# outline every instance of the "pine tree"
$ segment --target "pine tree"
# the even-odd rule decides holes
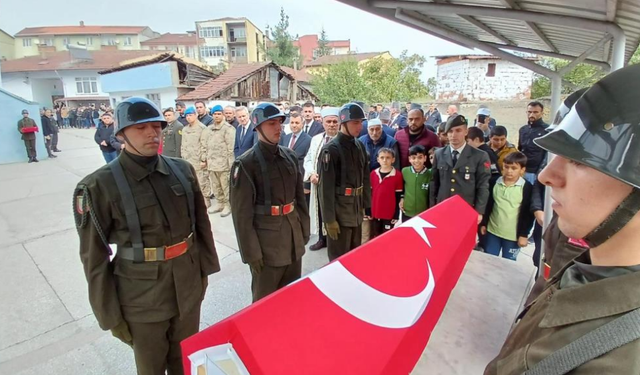
[[[273,42],[273,46],[267,49],[266,53],[267,59],[281,66],[294,67],[294,62],[300,63],[300,58],[298,50],[293,45],[293,38],[288,30],[289,26],[289,16],[285,13],[284,8],[281,8],[280,15],[280,20],[276,26],[271,29],[267,27],[269,36]]]
[[[329,41],[325,30],[323,26],[321,32],[320,37],[318,41],[318,47],[316,53],[316,54],[318,58],[324,56],[331,55],[332,53],[332,49],[329,45]]]

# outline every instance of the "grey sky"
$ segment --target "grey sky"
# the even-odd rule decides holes
[[[446,54],[469,53],[466,49],[418,31],[356,9],[333,0],[301,0],[207,1],[203,0],[179,1],[158,0],[152,1],[128,0],[91,1],[81,0],[67,0],[60,2],[37,0],[0,0],[0,28],[13,35],[25,27],[65,25],[78,24],[80,20],[92,25],[145,25],[160,33],[169,32],[177,33],[195,29],[194,21],[224,17],[247,17],[263,31],[266,25],[274,25],[278,22],[281,5],[290,17],[290,30],[293,35],[319,34],[324,25],[330,39],[351,39],[351,48],[361,52],[389,51],[396,57],[406,48],[410,53],[417,53],[426,57]],[[436,70],[434,59],[430,59],[424,68],[423,78],[435,76]]]

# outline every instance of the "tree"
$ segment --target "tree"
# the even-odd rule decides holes
[[[563,76],[563,81],[571,83],[574,87],[564,84],[562,92],[565,94],[571,93],[578,89],[590,86],[603,77],[605,74],[600,68],[593,65],[583,63],[577,65],[568,73]],[[550,81],[547,77],[536,74],[532,85],[531,98],[538,98],[551,95],[551,85]],[[557,71],[569,64],[569,60],[542,57],[539,64],[553,71]]]
[[[371,103],[376,102],[409,101],[414,99],[427,97],[428,93],[427,87],[420,78],[420,68],[424,63],[426,59],[418,55],[408,56],[405,50],[399,58],[389,58],[377,57],[361,65],[354,59],[348,59],[337,64],[328,66],[314,76],[311,82],[314,92],[322,102],[340,105],[353,100],[359,100]]]
[[[435,77],[430,77],[427,82],[428,97],[432,99],[436,98],[437,88],[437,82]]]
[[[300,64],[300,57],[297,49],[293,45],[293,38],[288,30],[289,26],[289,17],[285,12],[282,6],[280,13],[280,21],[272,30],[267,26],[267,34],[272,34],[269,36],[273,41],[273,46],[267,48],[266,53],[267,59],[281,66],[294,67],[294,63]]]
[[[362,74],[370,89],[370,101],[377,102],[408,101],[417,98],[423,98],[427,96],[428,92],[427,87],[420,78],[421,72],[420,68],[425,64],[426,58],[416,54],[408,56],[406,49],[398,59],[394,58],[386,59],[382,57],[374,58],[364,64]]]
[[[313,87],[313,91],[319,98],[321,102],[337,106],[344,104],[353,100],[369,100],[368,95],[369,91],[367,85],[360,72],[360,68],[357,61],[353,60],[348,60],[327,67],[320,73],[312,77],[311,83]]]
[[[636,64],[640,63],[640,48],[638,48],[634,53],[631,58],[629,62],[629,65]]]
[[[320,37],[318,41],[318,46],[316,55],[319,57],[330,55],[332,53],[332,49],[329,45],[329,41],[325,30],[323,26],[321,32]]]

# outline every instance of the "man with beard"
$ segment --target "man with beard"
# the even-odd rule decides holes
[[[231,125],[235,128],[237,128],[239,123],[237,119],[236,118],[236,108],[232,106],[226,106],[223,111],[224,116],[227,123]]]
[[[402,168],[409,166],[409,148],[417,144],[424,146],[427,154],[431,148],[441,146],[440,142],[436,134],[425,127],[424,113],[422,109],[414,109],[409,111],[408,118],[409,126],[398,131],[395,136],[398,143],[399,156],[401,169]],[[431,168],[431,163],[427,162],[427,168]]]
[[[326,236],[324,232],[318,192],[319,176],[317,169],[321,148],[335,138],[339,129],[339,108],[333,107],[327,107],[321,111],[323,122],[324,133],[319,134],[313,137],[307,154],[304,161],[304,181],[310,181],[310,202],[309,206],[310,218],[310,226],[311,234],[318,234],[318,240],[315,244],[309,247],[310,250],[315,251],[326,247]]]

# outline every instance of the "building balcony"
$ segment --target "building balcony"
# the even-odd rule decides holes
[[[227,39],[228,43],[239,43],[246,44],[247,40],[246,37],[228,37]]]

